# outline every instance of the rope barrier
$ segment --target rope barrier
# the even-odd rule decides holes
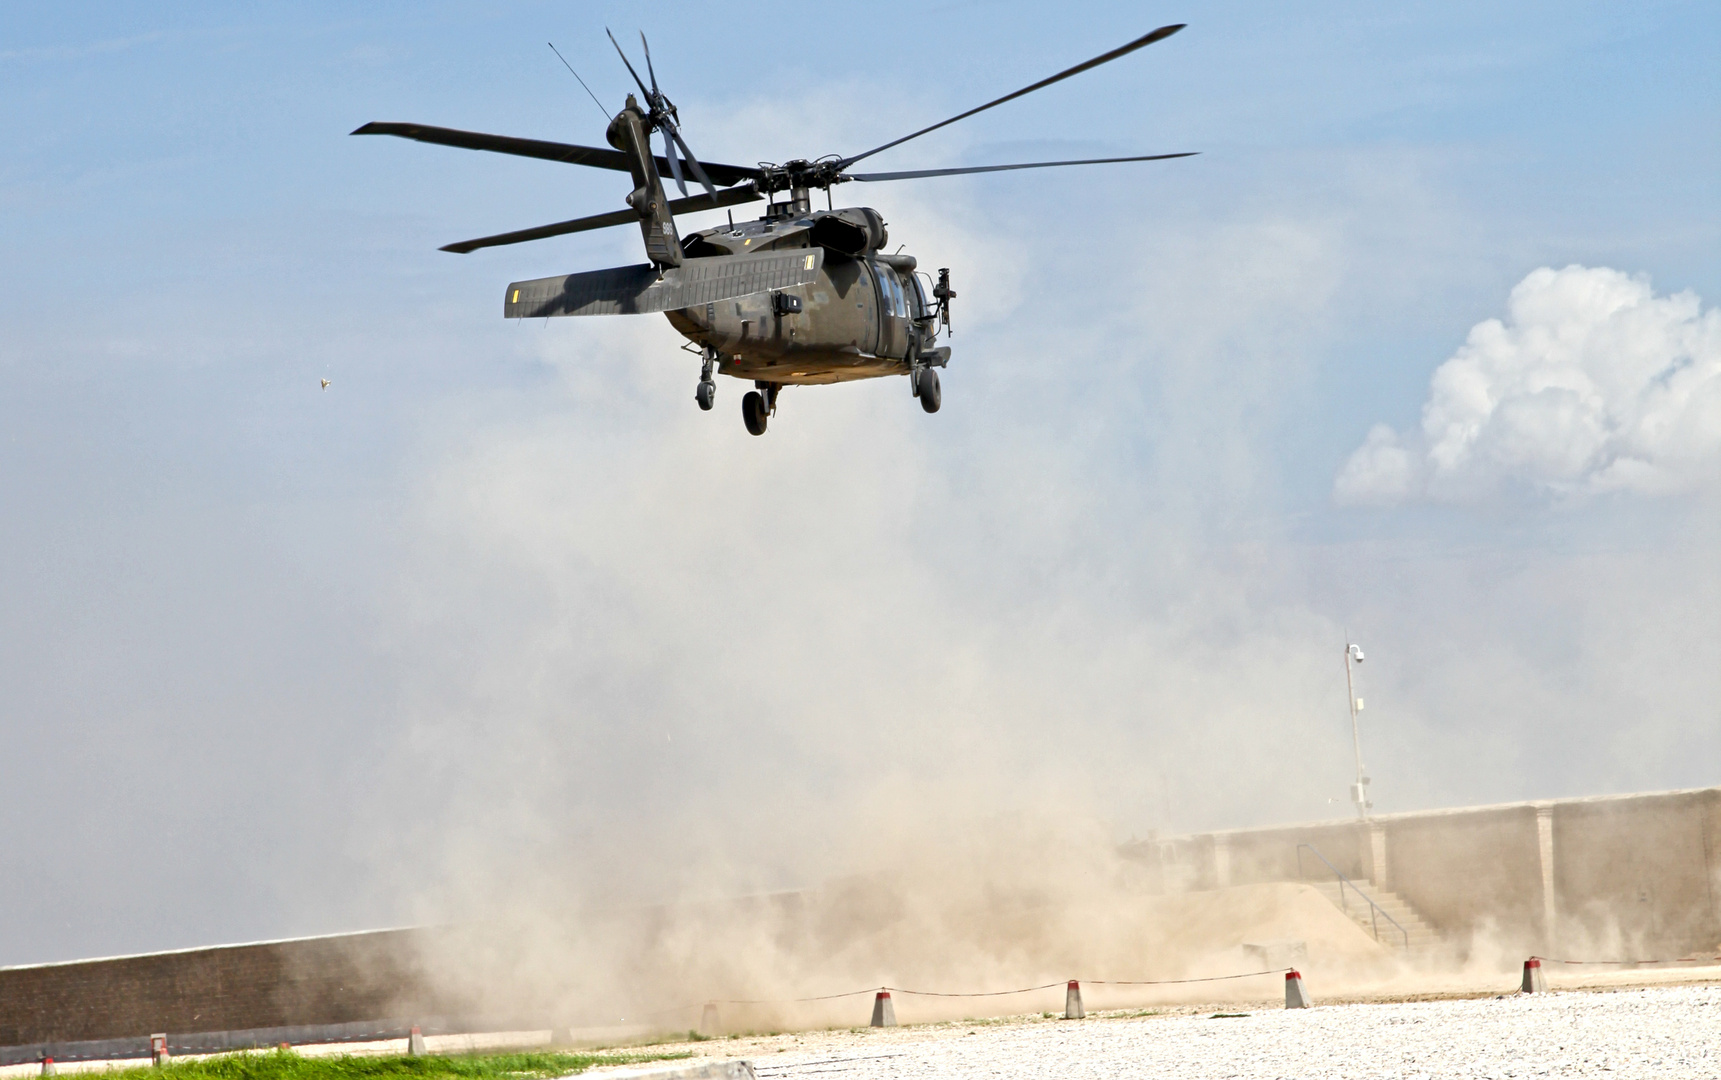
[[[1546,963],[1556,963],[1568,965],[1634,965],[1684,963],[1714,963],[1721,962],[1721,956],[1696,956],[1666,959],[1589,960],[1576,960],[1533,956],[1529,958]]]
[[[1065,986],[1069,980],[1060,981],[1022,989],[988,992],[961,993],[920,991],[891,987],[882,987],[878,988],[889,992],[917,996],[958,997],[962,998],[1004,996],[1031,992],[1056,987]]]
[[[1083,985],[1165,985],[1232,980],[1268,975],[1286,974],[1297,969],[1288,967],[1283,968],[1231,975],[1185,979],[1125,981],[1117,980],[1085,980]]]
[[[1065,987],[1070,980],[1059,980],[1054,982],[1016,989],[980,992],[944,992],[916,990],[886,985],[833,994],[783,999],[714,999],[639,1015],[648,1017],[682,1012],[701,1008],[705,1005],[775,1005],[820,1002],[885,992],[904,995],[955,998],[973,998],[1007,996]],[[1157,980],[1074,980],[1089,985],[1137,986],[1172,985],[1225,981],[1286,973],[1295,969],[1289,967],[1218,976]]]
[[[754,1005],[767,1005],[824,1001],[875,993],[878,988],[868,988],[861,990],[810,997],[787,999],[711,999],[709,1004]]]

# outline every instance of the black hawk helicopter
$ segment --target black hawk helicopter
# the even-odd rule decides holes
[[[863,153],[749,167],[699,162],[681,134],[676,107],[659,89],[643,33],[649,88],[610,34],[646,105],[630,94],[605,133],[612,150],[404,123],[369,122],[354,135],[392,135],[429,143],[545,159],[631,173],[634,185],[626,209],[447,245],[440,250],[462,253],[637,221],[650,263],[512,283],[505,294],[504,315],[508,318],[663,313],[703,358],[695,399],[703,411],[714,407],[716,372],[755,383],[742,399],[743,420],[752,435],[764,434],[782,386],[835,383],[891,375],[908,375],[911,391],[928,414],[939,410],[942,395],[937,370],[948,364],[951,348],[936,344],[940,329],[950,330],[951,284],[947,267],[933,284],[912,255],[884,253],[888,235],[883,216],[869,207],[831,208],[830,188],[850,181],[873,182],[1050,167],[1148,161],[1194,156],[1188,153],[871,173],[849,172],[861,160],[1138,50],[1182,30],[1185,24],[1166,25],[1119,47],[1019,90]],[[678,235],[674,216],[761,201],[769,204],[761,219]],[[684,197],[670,201],[661,179],[667,171]],[[824,188],[828,210],[813,211],[809,192]],[[703,194],[687,195],[687,173],[706,189]],[[653,156],[652,134],[663,136],[664,156]]]

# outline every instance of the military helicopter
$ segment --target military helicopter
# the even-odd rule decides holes
[[[1163,40],[1185,27],[1174,23],[1012,93],[861,153],[746,167],[698,161],[681,133],[677,108],[660,90],[642,32],[648,86],[611,33],[610,38],[646,103],[631,94],[606,128],[607,149],[486,134],[409,123],[373,122],[354,130],[353,135],[392,135],[433,144],[537,158],[630,173],[634,184],[625,209],[447,245],[440,250],[459,253],[638,222],[649,263],[511,283],[504,297],[505,318],[663,313],[702,360],[695,398],[702,411],[713,409],[716,372],[754,383],[742,400],[743,423],[752,435],[764,434],[783,386],[824,384],[906,374],[912,394],[929,414],[942,405],[938,369],[947,367],[951,349],[936,342],[941,330],[949,333],[952,291],[948,267],[933,281],[911,255],[886,253],[888,234],[885,219],[872,207],[833,208],[831,188],[849,182],[879,182],[1036,168],[1151,161],[1193,156],[1188,153],[866,173],[848,171],[864,159]],[[761,219],[678,235],[675,216],[762,201],[768,204]],[[814,211],[810,195],[818,187],[826,191],[827,211]],[[667,171],[683,197],[669,200],[662,181]],[[654,156],[650,138],[661,134],[665,154]],[[706,190],[688,196],[688,174]]]

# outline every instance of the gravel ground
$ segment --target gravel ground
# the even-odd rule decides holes
[[[1608,1078],[1721,1078],[1721,984],[1689,983],[1412,1001],[1362,1001],[1285,1011],[1280,1005],[1180,1007],[1149,1013],[1099,1013],[1077,1022],[1040,1014],[879,1029],[817,1030],[659,1045],[662,1050],[686,1049],[701,1057],[752,1060],[761,1080],[1013,1080],[1106,1080],[1141,1077],[1172,1080],[1319,1078],[1326,1080],[1604,1076]],[[543,1043],[548,1031],[432,1038],[432,1050],[449,1052]],[[302,1053],[401,1053],[404,1041],[295,1048]],[[35,1077],[40,1067],[33,1064],[0,1068],[0,1079]],[[61,1072],[100,1071],[111,1063],[61,1064]],[[580,1080],[600,1080],[617,1069],[595,1069]],[[1643,977],[1640,971],[1605,978]]]
[[[693,1046],[697,1053],[752,1059],[762,1080],[842,1080],[1068,1078],[1303,1078],[1546,1077],[1588,1076],[1676,1078],[1721,1077],[1721,987],[1690,985],[1417,1002],[1328,1005],[1305,1010],[1264,1009],[1239,1016],[1196,1014],[1090,1018],[1084,1022],[1022,1018],[1007,1022],[970,1022],[897,1029],[813,1032]]]

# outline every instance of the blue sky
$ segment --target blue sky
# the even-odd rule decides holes
[[[9,747],[0,860],[33,883],[0,903],[0,964],[351,928],[462,911],[523,861],[659,895],[717,854],[737,888],[812,881],[861,857],[829,842],[863,821],[936,805],[950,817],[1038,812],[1053,791],[1123,835],[1343,815],[1349,746],[1338,656],[1347,630],[1370,649],[1364,741],[1381,810],[1713,783],[1721,683],[1716,445],[1698,404],[1647,417],[1695,434],[1652,464],[1665,484],[1604,489],[1590,463],[1548,473],[1566,443],[1483,424],[1471,465],[1441,473],[1420,417],[1475,325],[1513,316],[1513,291],[1539,268],[1606,268],[1647,282],[1648,335],[1700,343],[1663,360],[1701,372],[1721,280],[1721,16],[1709,5],[1065,5],[743,5],[713,24],[699,4],[586,6],[8,6],[1,18],[0,500],[0,726]],[[793,391],[764,440],[742,431],[734,382],[708,415],[691,403],[697,368],[661,319],[505,324],[497,302],[507,281],[639,260],[636,233],[621,229],[456,257],[439,244],[619,206],[616,175],[347,134],[366,120],[404,120],[598,144],[602,118],[544,44],[553,40],[612,109],[627,86],[602,31],[648,30],[659,75],[701,156],[743,164],[871,147],[1176,20],[1190,29],[1129,58],[878,157],[880,168],[1199,149],[1182,162],[839,188],[879,210],[922,265],[952,267],[960,295],[943,413],[924,417],[900,382]],[[1334,482],[1379,424],[1421,480],[1338,499]],[[1489,377],[1541,386],[1526,344]],[[1554,337],[1587,318],[1577,299],[1544,315]],[[1596,346],[1588,370],[1605,384],[1613,346]]]

